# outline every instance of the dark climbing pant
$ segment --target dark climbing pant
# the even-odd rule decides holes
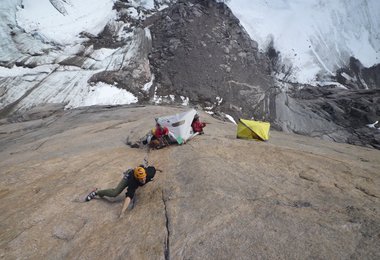
[[[119,195],[127,186],[127,180],[123,178],[122,179],[119,183],[116,188],[110,189],[101,190],[97,191],[97,195],[101,197],[105,196],[110,197],[115,197]]]

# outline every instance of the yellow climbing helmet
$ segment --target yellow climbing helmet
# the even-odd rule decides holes
[[[134,170],[134,176],[136,179],[141,180],[145,178],[147,174],[146,173],[146,172],[144,168],[139,166],[140,167],[136,167]]]

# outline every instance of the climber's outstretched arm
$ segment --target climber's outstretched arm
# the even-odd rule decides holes
[[[124,201],[122,209],[119,217],[121,218],[124,214],[124,213],[128,207],[131,202],[131,201],[130,197],[126,197]]]

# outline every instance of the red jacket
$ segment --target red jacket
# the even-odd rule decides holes
[[[166,135],[168,135],[169,131],[167,127],[163,127],[163,128],[159,126],[156,126],[152,131],[153,135],[158,139]]]
[[[194,132],[199,132],[199,133],[203,132],[203,128],[207,125],[206,124],[199,121],[200,120],[195,120],[194,122],[193,120],[192,127]]]

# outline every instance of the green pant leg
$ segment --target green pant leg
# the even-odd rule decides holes
[[[101,190],[97,191],[97,195],[101,197],[105,196],[110,197],[115,197],[119,195],[127,186],[128,181],[126,179],[122,178],[122,179],[119,183],[116,188],[110,189]]]

